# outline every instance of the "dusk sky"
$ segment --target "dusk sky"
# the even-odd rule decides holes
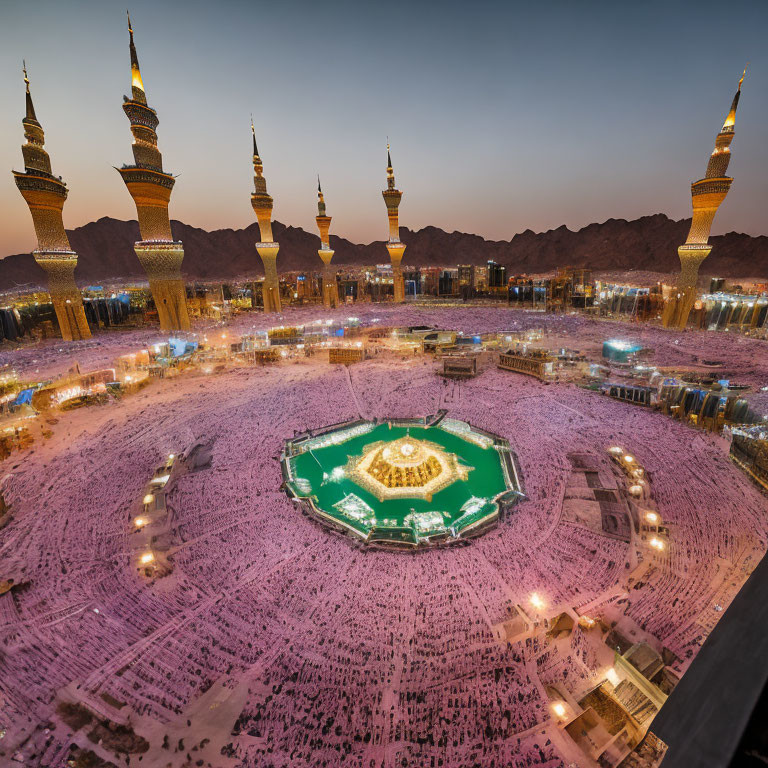
[[[147,99],[160,118],[159,145],[168,171],[179,175],[170,204],[171,217],[205,229],[245,227],[253,222],[250,114],[252,111],[276,220],[316,232],[316,173],[320,173],[334,233],[361,243],[386,238],[387,222],[381,191],[386,185],[386,138],[390,138],[397,185],[404,193],[399,223],[414,230],[429,225],[505,240],[528,228],[537,231],[662,212],[677,219],[690,216],[690,182],[702,176],[746,61],[750,62],[741,98],[729,172],[736,180],[714,223],[713,235],[733,230],[768,235],[765,217],[768,182],[768,61],[765,50],[767,2],[409,2],[299,1],[266,2],[129,0]],[[36,242],[28,209],[12,180],[11,169],[22,170],[24,91],[20,62],[26,58],[37,115],[43,126],[54,170],[71,188],[63,219],[69,229],[105,216],[135,219],[134,204],[113,166],[132,162],[130,125],[121,108],[123,94],[131,94],[125,2],[106,0],[1,0],[0,19],[0,256],[32,250]]]

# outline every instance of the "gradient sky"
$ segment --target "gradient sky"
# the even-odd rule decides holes
[[[252,184],[249,114],[253,114],[276,220],[315,231],[315,174],[320,171],[333,232],[361,243],[385,238],[387,230],[384,201],[387,134],[390,138],[398,188],[404,191],[400,222],[414,230],[429,225],[505,240],[528,228],[538,232],[565,224],[573,229],[612,217],[632,218],[661,211],[677,219],[690,215],[689,183],[702,176],[746,60],[750,62],[739,109],[730,170],[736,181],[715,220],[713,234],[733,230],[767,235],[765,217],[768,182],[768,103],[768,2],[564,2],[352,0],[209,1],[129,0],[148,102],[159,114],[159,144],[167,171],[180,174],[171,201],[171,217],[202,228],[244,227],[255,221],[249,198]],[[20,61],[26,57],[38,119],[44,127],[54,169],[71,187],[63,218],[68,229],[104,216],[136,218],[132,201],[114,167],[132,161],[129,124],[121,108],[123,94],[131,93],[125,0],[0,0],[0,256],[31,250],[36,245],[31,219],[9,171],[22,168],[24,97]]]

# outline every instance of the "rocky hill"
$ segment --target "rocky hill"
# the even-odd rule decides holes
[[[573,231],[564,226],[537,234],[528,229],[507,241],[489,241],[480,236],[428,227],[417,231],[401,228],[401,238],[407,245],[405,265],[432,265],[481,264],[491,259],[508,266],[512,273],[542,273],[564,265],[591,267],[595,270],[673,272],[679,268],[677,246],[685,240],[691,220],[674,221],[659,213],[631,221],[612,219]],[[253,244],[260,239],[256,222],[242,230],[223,229],[209,232],[174,220],[173,234],[185,244],[183,271],[188,280],[229,279],[262,274],[261,263]],[[144,275],[132,247],[139,238],[138,222],[103,218],[68,232],[71,243],[80,256],[75,279],[83,285]],[[702,271],[732,278],[768,275],[768,237],[730,233],[712,238],[713,250]],[[274,235],[280,244],[279,267],[282,272],[320,268],[317,252],[319,241],[316,233],[274,222]],[[0,259],[0,291],[24,285],[44,285],[44,274],[28,253]],[[357,265],[384,263],[389,261],[382,241],[362,245],[331,235],[331,245],[335,250],[334,265]]]

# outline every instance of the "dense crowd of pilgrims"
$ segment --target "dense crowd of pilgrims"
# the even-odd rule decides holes
[[[0,726],[29,728],[41,765],[61,765],[71,740],[61,722],[43,736],[42,725],[55,720],[56,694],[67,685],[82,702],[130,723],[155,746],[190,717],[191,704],[214,685],[233,690],[245,680],[244,700],[223,730],[218,766],[426,766],[562,766],[564,761],[553,740],[548,685],[564,686],[576,699],[600,681],[603,664],[594,635],[577,627],[564,641],[539,632],[501,643],[497,629],[522,607],[530,616],[551,617],[565,606],[618,620],[620,628],[654,638],[673,653],[683,671],[719,614],[766,549],[765,501],[729,461],[718,438],[646,410],[564,384],[544,385],[533,379],[490,368],[477,378],[453,385],[436,376],[431,359],[412,355],[371,360],[345,369],[312,357],[264,368],[242,368],[207,377],[195,373],[160,383],[106,408],[70,413],[55,425],[53,437],[6,461],[0,487],[15,516],[0,533],[0,562],[21,587],[0,597]],[[282,491],[278,454],[293,434],[355,417],[424,416],[440,410],[507,438],[518,459],[526,496],[494,530],[466,545],[412,554],[363,549],[305,516]],[[643,578],[629,585],[630,544],[561,518],[572,452],[602,454],[615,443],[629,446],[651,479],[655,503],[670,530],[669,545],[662,553],[647,553]],[[168,489],[174,549],[172,574],[152,582],[138,575],[131,545],[131,509],[160,458],[204,440],[214,445],[211,467],[181,475]],[[599,344],[611,329],[580,316],[546,317],[494,310],[430,311],[376,308],[364,311],[390,325],[427,322],[472,332],[542,326],[552,338],[569,337],[571,347]],[[720,357],[740,380],[758,376],[747,338],[707,336],[708,354]],[[81,345],[76,355],[85,370],[129,349],[155,340],[145,329]],[[688,365],[699,343],[680,333],[680,344],[661,344],[659,332],[633,326],[627,333],[656,350],[658,363]],[[58,342],[13,356],[20,373],[70,364],[73,353]],[[531,594],[540,595],[545,607],[531,608]]]

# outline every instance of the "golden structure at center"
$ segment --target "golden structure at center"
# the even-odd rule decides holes
[[[463,466],[454,454],[449,454],[436,444],[407,436],[390,442],[378,442],[369,446],[361,457],[351,458],[347,470],[348,476],[382,501],[393,498],[410,497],[431,500],[432,496],[458,479],[466,480],[471,467]]]

